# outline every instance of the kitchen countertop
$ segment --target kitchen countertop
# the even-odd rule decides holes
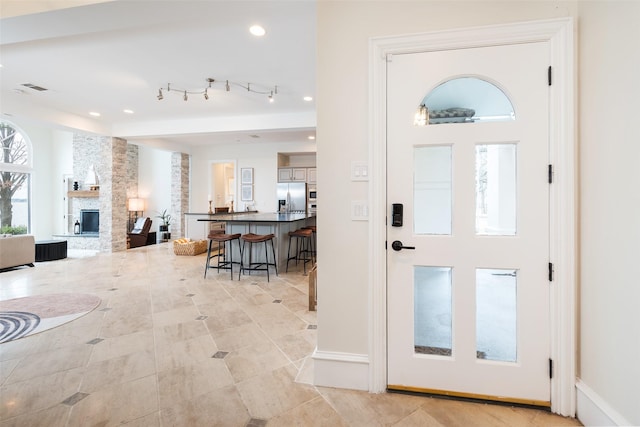
[[[210,216],[231,215],[245,214],[258,213],[258,211],[237,211],[233,212],[229,212],[231,213],[226,212],[214,213],[209,214],[208,212],[196,213],[198,212],[190,212],[184,214],[186,215],[194,215],[201,216],[206,215]]]
[[[225,214],[215,214],[211,215],[211,218],[201,218],[197,221],[209,221],[232,222],[293,222],[315,217],[315,214],[297,213],[261,213],[257,212],[251,213],[242,212],[244,213],[237,212],[239,213]]]

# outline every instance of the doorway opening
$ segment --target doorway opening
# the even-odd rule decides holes
[[[554,237],[549,243],[550,261],[553,265],[553,283],[550,289],[551,311],[550,315],[551,329],[550,343],[553,374],[551,381],[551,412],[575,417],[576,345],[576,259],[575,255],[576,233],[575,229],[576,217],[575,117],[574,94],[575,79],[573,45],[573,22],[570,17],[550,20],[520,23],[428,33],[418,35],[374,38],[370,43],[370,66],[372,78],[370,88],[371,109],[370,126],[370,200],[371,212],[369,226],[370,244],[369,299],[371,303],[369,388],[371,392],[384,392],[387,386],[387,307],[386,220],[390,215],[387,204],[386,182],[387,146],[386,97],[387,65],[394,60],[394,55],[524,43],[550,42],[549,73],[553,75],[553,85],[549,87],[550,105],[549,152],[553,182],[549,192],[550,214],[550,235]]]
[[[221,160],[210,162],[209,179],[209,192],[208,199],[211,205],[210,209],[214,212],[228,211],[233,213],[236,194],[236,181],[235,177],[236,169],[236,162],[229,160]]]

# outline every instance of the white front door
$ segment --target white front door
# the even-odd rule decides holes
[[[549,93],[546,70],[550,59],[548,42],[394,55],[387,63],[387,183],[388,219],[387,226],[388,388],[524,403],[543,406],[550,405],[549,349],[549,185],[546,178],[549,161]],[[513,114],[500,117],[486,113],[492,96],[478,87],[455,94],[441,93],[436,104],[446,107],[472,107],[478,111],[473,122],[436,124],[437,114],[427,126],[414,125],[414,115],[425,95],[451,79],[476,80],[498,89],[513,106]],[[394,220],[393,204],[402,205],[402,224]],[[445,105],[448,95],[454,104]]]

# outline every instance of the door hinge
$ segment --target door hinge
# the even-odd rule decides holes
[[[387,241],[385,241],[385,250],[387,250]]]
[[[552,84],[552,68],[550,65],[548,68],[548,85],[551,86]]]
[[[553,271],[554,273],[553,267],[553,263],[548,263],[548,279],[551,283],[553,280]]]
[[[387,55],[386,53],[386,62],[392,62],[393,58],[393,54],[388,53]]]
[[[548,167],[548,182],[550,185],[553,181],[553,165],[549,164]]]
[[[553,377],[553,360],[551,359],[549,359],[549,376],[551,380]]]

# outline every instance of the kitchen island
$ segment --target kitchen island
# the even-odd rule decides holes
[[[246,212],[232,213],[214,213],[210,214],[206,213],[185,213],[185,230],[184,237],[194,240],[202,240],[207,239],[210,229],[222,227],[224,226],[224,222],[219,223],[217,226],[210,222],[204,222],[199,220],[206,219],[215,219],[223,216],[238,215],[244,215],[249,214]]]
[[[274,247],[279,271],[285,271],[289,241],[288,232],[307,226],[316,225],[316,221],[315,214],[297,213],[262,213],[258,212],[242,213],[241,212],[229,214],[217,214],[209,215],[197,219],[198,223],[209,223],[211,228],[223,228],[219,225],[224,224],[225,233],[230,234],[240,233],[241,234],[253,233],[258,234],[275,234]],[[257,253],[258,245],[254,245],[254,256],[264,257],[264,250],[260,244],[260,254]],[[236,254],[234,247],[234,259],[239,259],[239,253]]]

